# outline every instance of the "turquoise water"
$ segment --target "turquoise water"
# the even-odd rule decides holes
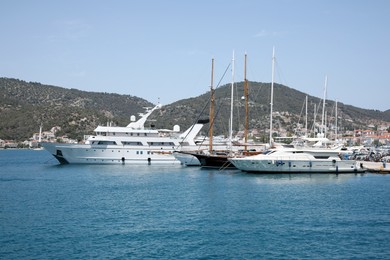
[[[145,166],[139,167],[124,165],[113,166],[95,165],[60,165],[45,151],[5,150],[0,152],[0,259],[86,259],[90,258],[121,259],[293,259],[390,259],[390,175],[360,174],[322,175],[257,175],[231,171],[202,170],[198,168]]]

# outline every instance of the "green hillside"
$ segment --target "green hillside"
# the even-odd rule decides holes
[[[70,89],[14,79],[0,78],[0,139],[26,140],[35,132],[37,132],[42,122],[44,131],[59,125],[63,129],[59,134],[65,134],[72,138],[81,140],[84,134],[90,134],[97,125],[104,125],[110,122],[123,127],[129,123],[129,117],[144,111],[144,107],[150,107],[154,104],[135,96],[81,91],[76,89]],[[182,130],[188,127],[200,118],[208,118],[210,92],[196,97],[180,100],[165,106],[153,113],[148,124],[153,124],[158,128],[171,128],[175,125],[180,125]],[[298,123],[303,123],[305,114],[304,105],[306,94],[282,85],[274,84],[274,112],[280,112],[282,116],[274,115],[274,129],[284,128],[292,132]],[[339,123],[344,130],[351,129],[365,128],[369,125],[379,125],[383,122],[390,122],[390,110],[384,111],[362,109],[339,102],[338,111]],[[270,83],[249,82],[250,128],[254,128],[264,131],[269,127],[270,101]],[[228,122],[230,115],[230,83],[215,90],[216,107],[215,134],[227,134]],[[245,114],[245,101],[241,98],[243,94],[243,82],[237,82],[234,88],[235,93],[234,102],[234,116],[233,125],[235,131],[243,129]],[[309,121],[311,126],[313,121],[314,105],[318,108],[317,121],[321,119],[321,99],[309,95]],[[326,104],[327,118],[331,121],[335,114],[335,102],[327,100]],[[208,125],[203,128],[203,133],[207,134]]]
[[[38,131],[42,122],[44,130],[48,130],[54,126],[60,126],[62,129],[62,134],[67,134],[70,138],[82,139],[83,135],[90,133],[99,124],[106,124],[109,120],[119,125],[128,124],[130,116],[144,111],[144,107],[153,105],[145,100],[134,96],[105,93],[87,92],[74,89],[69,89],[13,79],[4,78],[0,78],[0,139],[7,139],[24,140],[32,136],[33,133]]]

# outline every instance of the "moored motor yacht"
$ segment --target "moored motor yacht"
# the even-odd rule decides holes
[[[237,168],[243,171],[261,173],[349,173],[364,172],[365,170],[362,165],[353,160],[341,160],[340,157],[332,155],[326,156],[322,153],[316,154],[314,150],[307,152],[293,148],[280,148],[278,149],[270,149],[261,154],[253,156],[231,158],[227,159]]]
[[[99,126],[94,130],[95,135],[90,136],[84,144],[73,144],[42,142],[39,144],[47,150],[62,164],[74,163],[79,164],[177,164],[181,164],[172,154],[176,149],[185,150],[194,150],[197,146],[194,141],[194,139],[201,129],[204,123],[196,123],[183,133],[180,133],[180,128],[176,125],[173,130],[163,129],[149,129],[144,127],[146,120],[153,111],[161,107],[158,103],[154,108],[147,110],[145,114],[140,114],[141,118],[137,121],[131,122],[127,127],[107,126]]]

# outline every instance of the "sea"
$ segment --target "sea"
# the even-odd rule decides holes
[[[47,151],[23,150],[0,150],[0,259],[255,259],[390,259],[390,175],[369,173],[345,174],[251,174],[233,170],[207,170],[195,167],[176,166],[84,165],[60,165]]]

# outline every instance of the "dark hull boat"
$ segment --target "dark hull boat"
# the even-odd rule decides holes
[[[192,153],[188,153],[191,155],[196,157],[199,161],[202,168],[206,168],[221,169],[221,170],[226,169],[238,169],[227,159],[232,157],[225,154],[208,154]]]

